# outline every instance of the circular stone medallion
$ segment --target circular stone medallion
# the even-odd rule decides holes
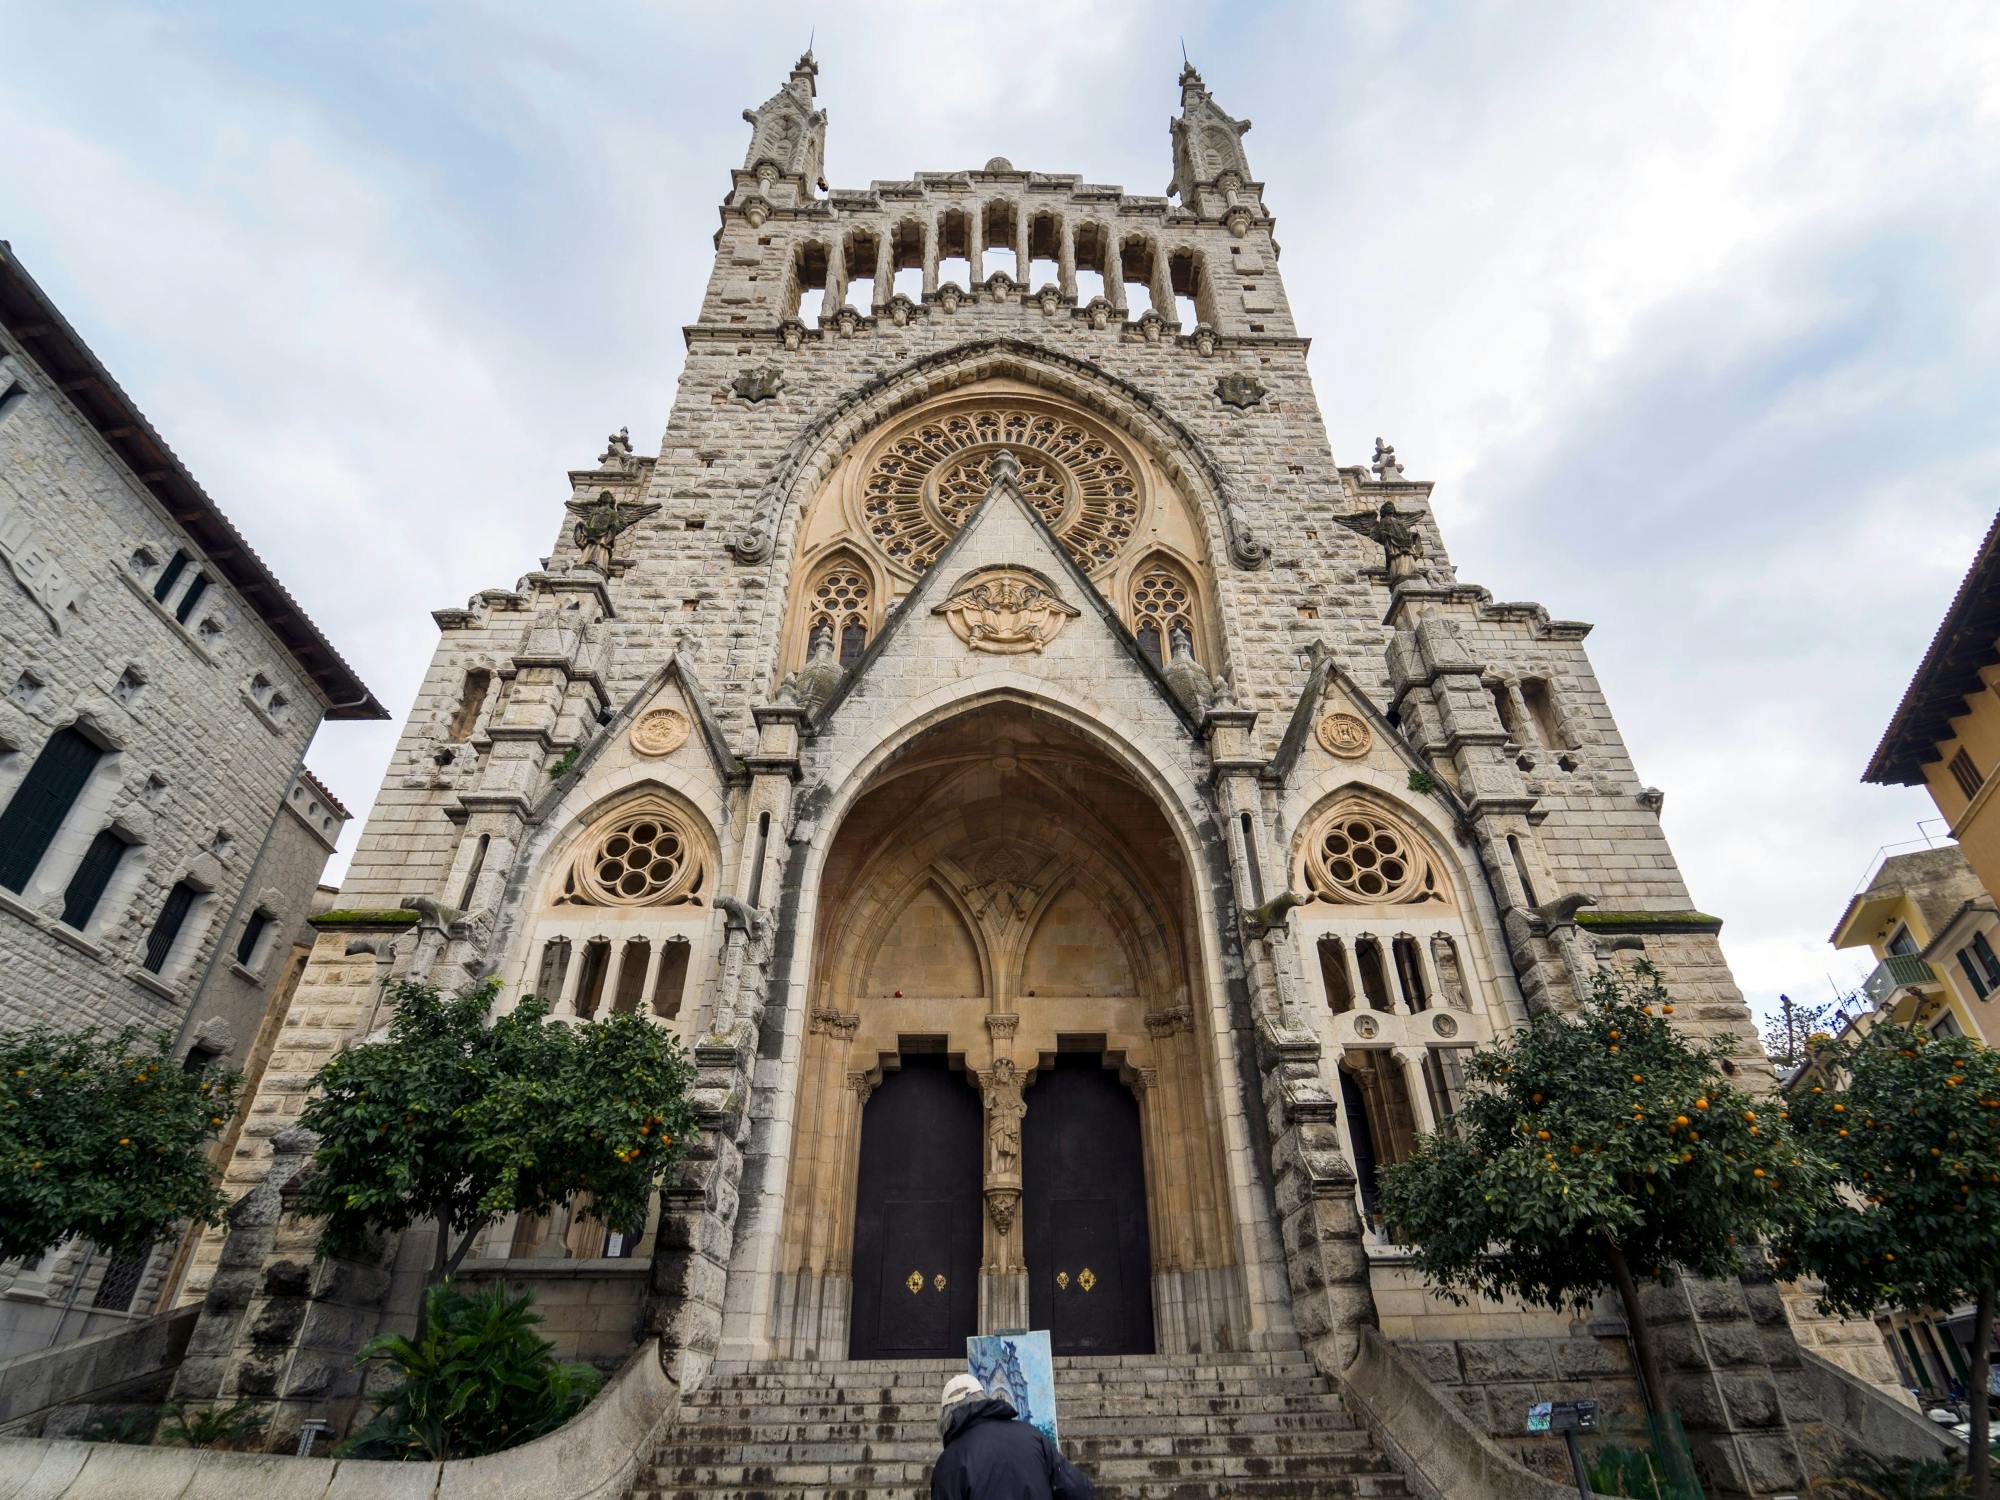
[[[643,713],[635,722],[630,733],[630,744],[639,754],[652,757],[669,754],[686,742],[690,732],[690,721],[684,713],[674,709],[658,708]]]
[[[1372,743],[1372,733],[1366,722],[1354,714],[1335,712],[1326,715],[1319,720],[1316,731],[1318,740],[1327,751],[1342,758],[1359,758],[1367,753]]]
[[[1355,1018],[1354,1029],[1357,1035],[1364,1039],[1372,1039],[1379,1033],[1379,1023],[1373,1016],[1364,1014]]]
[[[1449,1016],[1441,1014],[1436,1014],[1433,1020],[1433,1028],[1438,1036],[1446,1038],[1454,1037],[1458,1030],[1457,1022]]]

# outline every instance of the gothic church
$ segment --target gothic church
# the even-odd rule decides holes
[[[812,55],[748,119],[674,404],[657,446],[619,436],[570,482],[553,553],[518,582],[435,612],[440,642],[332,918],[326,920],[229,1176],[241,1192],[304,1160],[292,1121],[315,1066],[377,1026],[383,977],[500,978],[503,1006],[536,992],[573,1018],[636,1010],[683,1034],[699,1063],[704,1129],[692,1167],[642,1227],[561,1218],[495,1225],[465,1271],[534,1287],[564,1352],[614,1362],[657,1338],[668,1377],[686,1391],[724,1370],[812,1361],[952,1359],[975,1330],[1046,1327],[1060,1355],[1222,1361],[1291,1350],[1368,1401],[1391,1366],[1425,1390],[1503,1380],[1614,1384],[1626,1365],[1551,1366],[1547,1350],[1597,1345],[1566,1317],[1430,1297],[1378,1218],[1375,1175],[1458,1108],[1464,1054],[1543,1007],[1574,1005],[1594,966],[1642,954],[1663,970],[1691,1030],[1735,1033],[1751,1066],[1755,1031],[1718,947],[1719,921],[1696,911],[1584,650],[1589,627],[1458,578],[1424,484],[1379,443],[1371,464],[1338,464],[1320,416],[1246,132],[1187,68],[1163,198],[1008,163],[829,190]],[[1731,1380],[1781,1390],[1799,1351],[1773,1288],[1746,1282],[1687,1302],[1689,1326],[1726,1321],[1763,1339],[1726,1375],[1692,1343],[1684,1371],[1713,1493],[1764,1493],[1798,1479],[1791,1425],[1732,1396]],[[206,1353],[219,1391],[253,1390],[300,1413],[341,1393],[341,1350],[302,1325],[279,1372],[255,1336],[259,1314],[287,1294],[388,1314],[410,1304],[429,1251],[406,1242],[372,1291],[253,1285]],[[268,1218],[264,1265],[305,1256],[308,1231]],[[190,1294],[230,1279],[219,1232],[200,1248]],[[1496,1395],[1493,1433],[1520,1428]],[[1484,1410],[1459,1389],[1438,1410]]]

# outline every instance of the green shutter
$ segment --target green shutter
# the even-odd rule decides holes
[[[87,926],[107,889],[128,848],[126,841],[108,828],[97,833],[66,889],[62,921],[70,927],[81,930]]]
[[[0,886],[17,893],[24,890],[104,753],[74,728],[65,728],[50,736],[0,818]]]

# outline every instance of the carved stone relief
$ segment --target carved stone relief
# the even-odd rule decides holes
[[[973,650],[997,654],[1040,653],[1080,611],[1054,595],[1040,579],[1023,571],[1001,569],[986,571],[965,582],[932,613],[944,616],[956,636]]]
[[[1358,716],[1344,712],[1333,712],[1321,717],[1316,727],[1316,735],[1320,744],[1330,753],[1341,758],[1355,759],[1366,755],[1372,744],[1372,733],[1367,723]]]
[[[679,748],[687,741],[691,728],[687,715],[675,709],[657,707],[642,714],[634,721],[629,738],[633,749],[639,754],[650,757],[664,756]]]

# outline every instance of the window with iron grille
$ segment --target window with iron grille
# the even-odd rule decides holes
[[[105,752],[72,727],[51,735],[0,817],[0,886],[17,893],[24,890]]]
[[[1969,799],[1977,795],[1983,784],[1983,778],[1966,750],[1961,748],[1951,758],[1948,768],[1960,790]]]
[[[125,839],[107,827],[96,834],[65,891],[62,922],[80,931],[88,925],[129,847]]]
[[[93,1308],[121,1311],[129,1310],[143,1280],[152,1249],[150,1242],[136,1250],[113,1252],[93,1298]]]
[[[169,893],[148,939],[144,959],[144,967],[156,974],[163,971],[194,903],[201,893],[199,888],[184,880],[177,883]]]
[[[240,964],[249,966],[261,940],[273,919],[272,914],[261,907],[254,910],[246,922],[236,948],[236,961]]]

